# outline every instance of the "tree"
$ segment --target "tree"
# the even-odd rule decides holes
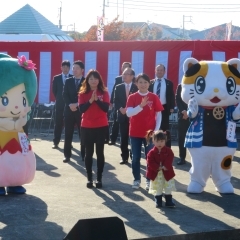
[[[213,28],[206,33],[205,38],[207,40],[226,40],[226,26],[224,25],[222,26],[218,26]]]
[[[84,39],[85,36],[87,32],[79,33],[81,32],[73,32],[68,35],[71,37],[76,41]]]
[[[140,29],[136,29],[128,27],[124,27],[124,25],[122,21],[118,21],[118,17],[112,21],[104,26],[104,40],[109,41],[131,40],[137,40],[139,35],[140,35]],[[85,41],[97,41],[97,36],[96,34],[97,30],[97,26],[95,25],[91,27],[82,40]]]

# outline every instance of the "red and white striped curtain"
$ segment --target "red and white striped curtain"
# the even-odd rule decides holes
[[[233,58],[240,58],[240,42],[236,41],[168,41],[164,42],[158,41],[133,41],[129,42],[0,42],[0,52],[4,52],[14,57],[24,55],[35,63],[37,68],[36,72],[38,79],[38,94],[36,100],[39,103],[48,103],[54,99],[51,89],[52,85],[51,83],[54,75],[61,73],[61,61],[68,60],[72,63],[76,60],[82,60],[85,64],[85,74],[91,69],[97,69],[101,74],[111,94],[114,83],[115,77],[121,74],[121,66],[122,62],[127,61],[132,62],[132,67],[137,74],[144,72],[152,78],[155,77],[154,71],[157,64],[161,63],[165,65],[166,69],[166,77],[173,81],[175,89],[182,78],[183,72],[183,63],[186,58],[190,57],[194,57],[199,60],[217,60],[224,61]]]

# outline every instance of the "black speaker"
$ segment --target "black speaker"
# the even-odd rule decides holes
[[[123,221],[117,217],[107,217],[105,218],[101,218],[87,219],[79,220],[70,231],[64,239],[65,240],[127,240],[127,237]]]

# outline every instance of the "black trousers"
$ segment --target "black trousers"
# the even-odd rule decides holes
[[[71,114],[66,114],[64,118],[65,128],[65,134],[64,151],[64,155],[66,158],[70,158],[71,156],[72,141],[73,137],[74,129],[75,125],[77,126],[79,137],[79,141],[80,139],[80,125],[81,119],[79,111],[78,110],[74,112],[69,113]],[[81,153],[81,156],[84,160],[85,154],[85,146],[83,145],[81,145],[80,149]]]
[[[164,109],[161,113],[162,113],[162,119],[160,129],[164,131],[169,130],[170,132],[169,119],[169,115],[168,111]],[[167,140],[166,145],[166,146],[171,148],[171,138]],[[166,105],[163,105],[164,108],[166,108]]]
[[[129,121],[127,118],[125,122],[121,122],[119,123],[120,133],[121,139],[120,137],[120,142],[121,154],[122,160],[127,161],[129,157],[129,151],[128,147],[129,137]]]
[[[97,180],[100,181],[101,181],[104,167],[105,160],[104,153],[104,143],[100,144],[95,143],[96,147],[97,163]],[[85,161],[85,165],[87,173],[87,177],[89,181],[92,181],[92,169],[93,159],[94,147],[94,143],[90,143],[85,145],[86,151]]]
[[[64,110],[64,106],[57,107],[55,106],[56,107],[55,110],[55,116],[54,121],[55,119],[54,128],[54,137],[53,141],[54,145],[58,145],[61,139],[62,130],[63,128],[64,118],[63,114]]]
[[[188,119],[186,120],[182,119],[178,119],[178,139],[179,151],[179,155],[180,159],[181,159],[185,160],[186,156],[186,148],[184,146],[185,139],[186,133],[189,127],[190,123]]]
[[[117,121],[117,113],[114,109],[113,120],[113,122],[111,130],[110,138],[111,142],[114,142],[115,143],[117,139],[119,131],[119,123]]]

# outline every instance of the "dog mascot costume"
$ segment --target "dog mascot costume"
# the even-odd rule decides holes
[[[189,58],[185,60],[183,68],[184,74],[182,81],[182,91],[181,96],[184,102],[188,103],[188,115],[191,123],[185,138],[185,145],[188,149],[190,153],[192,166],[189,172],[191,177],[190,183],[187,190],[190,193],[201,193],[206,185],[206,181],[211,177],[217,191],[224,194],[234,193],[234,189],[230,181],[231,175],[232,160],[237,147],[237,143],[235,134],[236,126],[236,121],[240,119],[240,60],[235,58],[226,62],[214,61],[199,61],[193,58]]]
[[[7,193],[22,194],[26,192],[26,189],[21,185],[32,182],[36,169],[36,159],[34,153],[33,153],[27,137],[23,130],[23,126],[27,123],[28,112],[30,111],[37,92],[37,83],[34,64],[23,56],[19,57],[18,59],[12,58],[8,55],[4,54],[0,54],[0,195],[4,195]]]

